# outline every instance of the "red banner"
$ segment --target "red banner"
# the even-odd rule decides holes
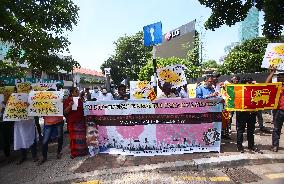
[[[260,86],[253,85],[255,86],[244,86],[244,110],[247,109],[260,109],[262,108],[267,109],[272,108],[274,107],[277,102],[278,104],[279,95],[278,91],[280,87],[274,84],[269,85],[269,84],[265,86],[258,85]]]

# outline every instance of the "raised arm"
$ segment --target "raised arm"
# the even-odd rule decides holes
[[[271,83],[272,82],[272,78],[275,72],[276,72],[276,68],[270,68],[270,73],[267,78],[265,82],[266,83]]]

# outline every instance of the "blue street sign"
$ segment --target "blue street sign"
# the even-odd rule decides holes
[[[143,27],[144,35],[144,44],[145,46],[149,46],[156,45],[162,43],[162,23],[160,22],[156,22],[158,23],[151,24]]]

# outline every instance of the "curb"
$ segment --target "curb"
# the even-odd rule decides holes
[[[256,165],[274,163],[279,163],[284,162],[284,154],[272,154],[274,155],[268,154],[238,154],[240,155],[223,156],[208,158],[197,159],[193,159],[193,160],[197,167],[197,169],[209,169],[213,167],[219,167],[217,168],[228,167],[232,167],[250,165]]]
[[[140,166],[142,165],[137,166],[133,166],[117,168],[101,170],[97,170],[89,172],[83,173],[76,173],[63,176],[59,178],[53,178],[53,183],[63,182],[67,180],[73,180],[80,179],[84,178],[89,180],[96,179],[97,176],[104,175],[120,174],[134,172],[144,172],[156,170],[166,171],[167,170],[201,170],[212,169],[212,167],[216,168],[231,167],[235,167],[249,165],[256,165],[274,163],[284,163],[284,154],[238,154],[240,155],[221,156],[209,158],[193,159],[194,160],[184,161],[168,162],[148,165]]]

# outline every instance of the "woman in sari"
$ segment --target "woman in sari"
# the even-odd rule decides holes
[[[64,102],[64,113],[66,118],[68,131],[69,131],[71,153],[70,158],[74,158],[79,156],[83,156],[87,155],[86,133],[86,126],[84,117],[83,106],[83,102],[81,98],[74,98],[75,97],[79,97],[79,92],[78,88],[74,87],[73,86],[70,90],[70,95]],[[77,99],[78,99],[78,105],[76,110],[72,110],[72,106]]]

